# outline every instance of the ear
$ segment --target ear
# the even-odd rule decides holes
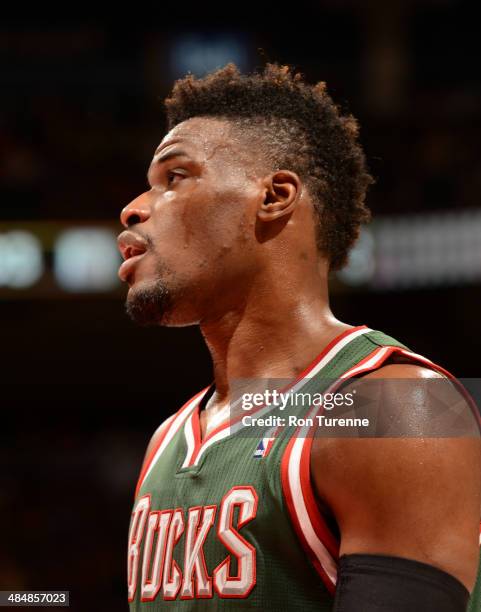
[[[257,212],[257,216],[260,220],[265,222],[272,221],[292,212],[298,200],[298,196],[301,190],[301,181],[296,173],[286,170],[279,170],[265,178],[263,182],[265,196]]]

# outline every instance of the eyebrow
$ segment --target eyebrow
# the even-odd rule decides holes
[[[161,155],[156,159],[154,159],[148,169],[146,176],[147,180],[150,184],[149,174],[151,169],[154,165],[156,166],[169,160],[175,157],[185,156],[190,157],[189,154],[182,150],[178,149],[174,150],[168,152],[163,155]]]

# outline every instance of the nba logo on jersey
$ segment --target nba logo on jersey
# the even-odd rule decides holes
[[[261,439],[252,457],[260,458],[265,457],[269,452],[275,439],[274,434],[276,427],[272,427],[266,431],[266,436]]]

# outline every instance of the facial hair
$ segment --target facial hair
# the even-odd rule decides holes
[[[130,292],[130,297],[127,298],[125,305],[126,312],[133,322],[142,327],[157,326],[161,324],[165,316],[170,310],[172,302],[172,295],[163,279],[167,271],[165,267],[159,264],[156,271],[157,278],[151,282],[143,284],[139,287]]]
[[[128,315],[137,325],[144,327],[159,325],[168,309],[171,302],[169,291],[162,281],[159,280],[154,283],[136,290],[127,300],[125,304],[125,308]]]

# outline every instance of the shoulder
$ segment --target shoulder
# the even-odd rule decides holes
[[[389,363],[381,367],[366,374],[363,378],[372,379],[392,379],[411,378],[416,379],[439,378],[446,378],[443,374],[431,368],[414,363]]]
[[[391,363],[349,383],[342,391],[355,389],[363,407],[378,419],[375,427],[368,435],[327,437],[325,433],[313,439],[311,454],[311,474],[316,492],[334,515],[341,531],[341,552],[347,554],[358,552],[387,554],[407,557],[434,564],[456,576],[467,585],[472,583],[479,551],[479,529],[481,498],[481,444],[476,422],[462,395],[449,379],[430,368],[414,364],[399,364]],[[469,432],[457,430],[461,416]],[[446,516],[450,517],[450,529],[446,530]],[[465,559],[458,563],[452,559]]]
[[[141,469],[142,471],[144,467],[151,455],[160,443],[162,438],[166,432],[169,426],[177,413],[174,413],[162,422],[157,428],[151,437],[146,450],[144,456],[143,464]]]
[[[369,402],[369,409],[365,407],[363,416],[375,418],[376,437],[397,436],[418,437],[422,435],[434,437],[459,436],[479,436],[479,419],[466,391],[459,381],[436,369],[415,363],[390,363],[348,382],[343,389],[345,393],[354,391],[357,397]]]
[[[198,397],[205,393],[208,388],[208,386],[200,391],[183,404],[183,406],[164,420],[158,427],[152,435],[144,455],[142,471],[152,455],[161,443],[164,436],[168,432],[169,427],[178,415],[181,419],[176,426],[183,421],[183,414],[186,418],[190,413],[191,409]]]

